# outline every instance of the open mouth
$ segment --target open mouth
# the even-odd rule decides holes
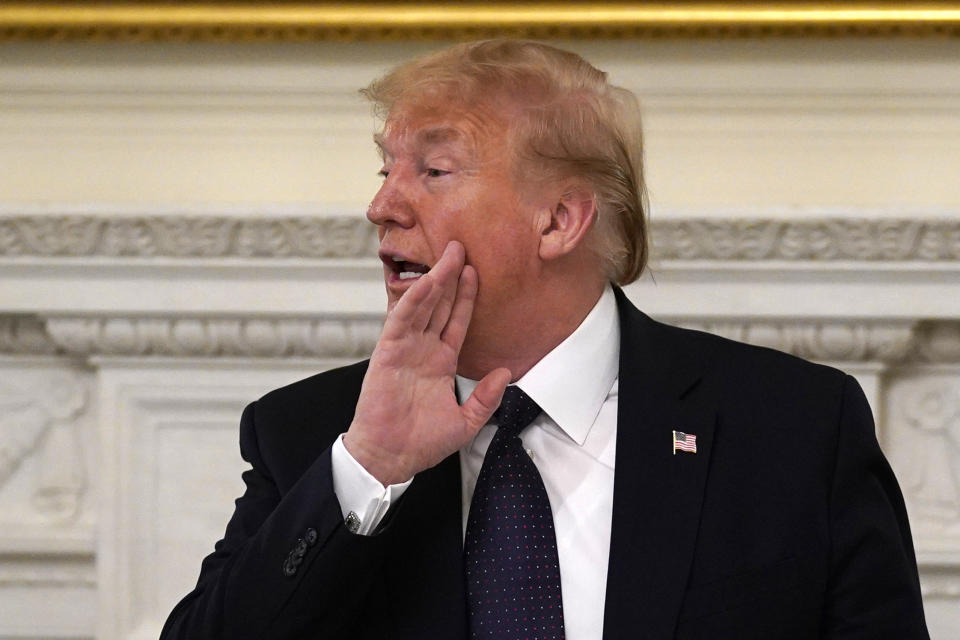
[[[383,256],[382,260],[401,281],[416,279],[429,271],[430,267],[426,265],[405,260],[399,256]]]

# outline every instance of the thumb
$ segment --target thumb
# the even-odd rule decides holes
[[[473,434],[480,430],[499,406],[505,389],[513,376],[507,368],[499,368],[488,373],[479,383],[465,403],[460,407],[469,431]]]

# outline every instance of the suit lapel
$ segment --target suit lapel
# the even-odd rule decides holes
[[[663,640],[673,637],[693,557],[716,417],[716,399],[703,376],[704,370],[703,355],[675,336],[677,332],[651,321],[628,302],[622,292],[616,289],[621,321],[621,348],[617,442],[612,528],[604,623],[604,638],[645,638]],[[697,435],[697,454],[672,451],[672,432],[676,430]]]

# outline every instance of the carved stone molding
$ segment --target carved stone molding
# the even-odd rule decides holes
[[[938,323],[921,323],[918,328],[917,343],[917,351],[918,359],[929,362],[938,362],[951,363],[960,362],[960,322],[940,322]]]
[[[374,348],[383,323],[379,317],[341,318],[300,318],[134,317],[116,316],[94,317],[55,317],[44,320],[33,316],[0,316],[0,354],[25,355],[63,355],[83,358],[98,356],[221,358],[225,357],[266,358],[360,358],[368,356]],[[881,321],[737,320],[702,320],[672,317],[674,323],[740,341],[780,350],[809,359],[822,361],[904,363],[960,363],[960,322],[892,320]]]
[[[201,258],[373,258],[376,254],[376,228],[360,216],[276,216],[268,213],[258,217],[168,214],[108,216],[100,215],[45,213],[41,214],[0,216],[0,257]],[[960,220],[829,218],[795,220],[727,218],[721,219],[692,218],[652,222],[653,258],[662,261],[782,261],[939,262],[960,261]]]
[[[887,362],[898,362],[911,358],[915,348],[915,332],[911,322],[849,322],[797,323],[757,321],[733,322],[678,322],[684,326],[709,332],[739,341],[780,350],[812,360],[853,362],[858,361]]]
[[[8,316],[0,316],[0,353],[13,354],[45,355],[57,353],[57,346],[50,339],[43,324],[38,318],[31,316],[23,316],[12,315]]]
[[[372,319],[284,319],[132,318],[56,318],[47,320],[46,327],[52,342],[64,353],[83,357],[97,355],[120,356],[225,357],[267,357],[271,358],[326,357],[361,358],[371,354],[380,333],[381,321]]]
[[[816,220],[725,219],[721,220],[691,219],[662,222],[653,226],[653,256],[660,260],[756,261],[761,260],[798,261],[960,261],[960,222],[952,220],[858,219],[833,218]]]
[[[22,558],[0,559],[0,586],[25,587],[96,587],[96,577],[92,557],[82,556],[67,559],[57,558],[54,562],[46,558],[44,563],[38,562],[27,553]]]
[[[17,257],[39,257],[220,258],[228,257],[249,258],[352,258],[376,256],[377,239],[376,228],[361,217],[326,217],[302,216],[243,218],[231,216],[171,215],[136,216],[60,215],[24,215],[0,217],[0,256]]]
[[[921,593],[924,598],[942,598],[955,599],[960,598],[960,577],[953,575],[925,574],[921,576]]]

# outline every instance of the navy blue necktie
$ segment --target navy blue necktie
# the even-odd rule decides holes
[[[479,474],[470,509],[464,547],[470,638],[480,640],[563,640],[565,636],[563,617],[560,575],[552,513],[543,481],[535,465],[523,447],[519,434],[541,411],[540,407],[518,387],[508,386],[495,417],[498,429],[488,448]]]

